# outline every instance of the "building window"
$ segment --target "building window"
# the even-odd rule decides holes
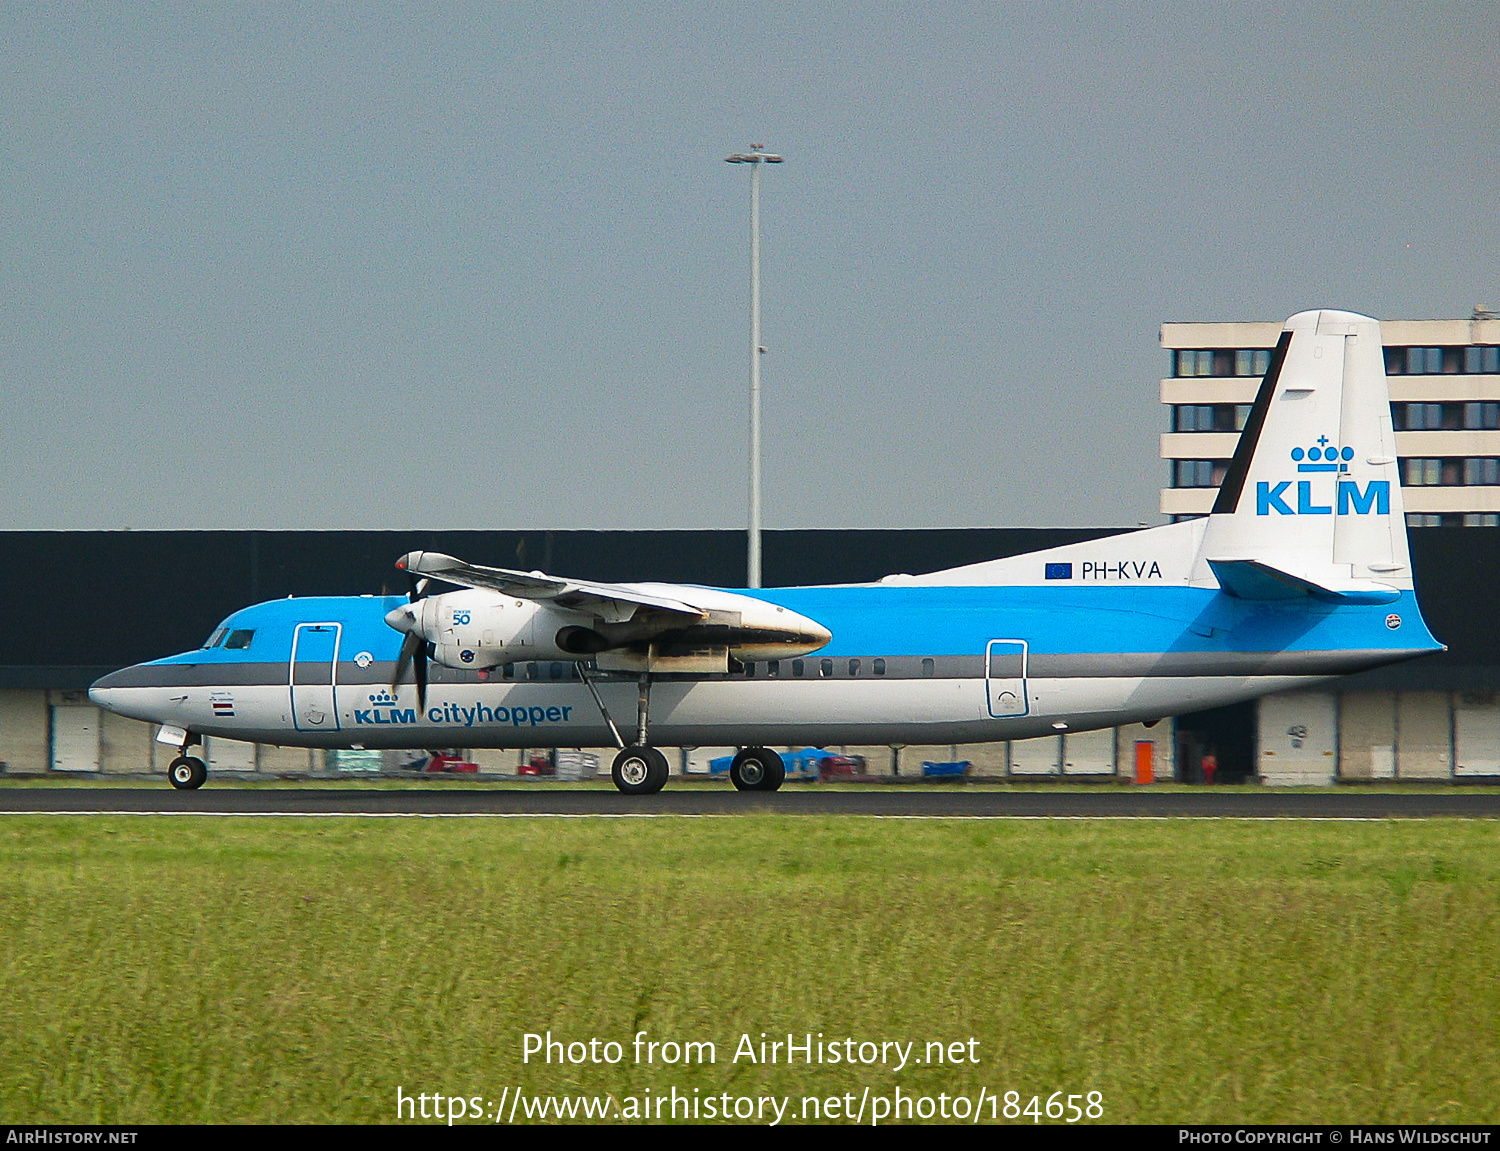
[[[1467,367],[1471,359],[1467,353],[1475,349],[1462,346],[1442,347],[1391,347],[1385,349],[1387,375],[1417,375],[1456,374],[1474,369]],[[1482,367],[1484,360],[1482,353],[1477,360]]]
[[[1443,482],[1443,460],[1434,458],[1408,458],[1403,461],[1404,467],[1403,483],[1408,486],[1440,486]],[[1456,468],[1455,473],[1454,483],[1456,483]]]
[[[1236,376],[1246,376],[1263,377],[1268,370],[1271,353],[1271,349],[1237,349],[1235,353],[1234,372]]]
[[[1463,517],[1463,527],[1500,527],[1500,514],[1494,513],[1466,513]]]
[[[1173,430],[1177,432],[1235,432],[1243,430],[1251,405],[1221,405],[1178,405],[1173,408]]]
[[[1500,484],[1500,459],[1492,458],[1469,458],[1464,460],[1464,484],[1471,486]]]
[[[1235,359],[1233,351],[1222,349],[1177,350],[1173,357],[1173,374],[1178,377],[1226,377],[1234,374]]]
[[[1404,469],[1403,482],[1408,486],[1441,486],[1486,485],[1500,483],[1500,465],[1495,460],[1483,458],[1464,459],[1460,458],[1408,458],[1403,461]]]
[[[1464,349],[1465,353],[1464,372],[1472,374],[1500,374],[1500,346],[1471,346]]]
[[[1408,527],[1412,528],[1429,527],[1438,527],[1443,526],[1442,522],[1443,516],[1435,514],[1408,513],[1406,517]]]
[[[1215,487],[1222,483],[1227,467],[1227,461],[1219,460],[1174,460],[1172,464],[1172,488],[1204,488]]]
[[[1392,405],[1393,426],[1399,431],[1455,429],[1460,428],[1463,418],[1463,408],[1457,404],[1427,403],[1398,403]]]
[[[1406,350],[1406,374],[1442,374],[1442,347],[1411,347]]]
[[[1471,402],[1464,405],[1463,427],[1467,429],[1500,429],[1500,403],[1482,402]]]
[[[1213,410],[1212,405],[1179,405],[1174,408],[1174,432],[1189,432],[1212,430]]]

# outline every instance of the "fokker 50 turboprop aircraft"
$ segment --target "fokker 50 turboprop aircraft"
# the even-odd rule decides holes
[[[94,684],[91,699],[114,712],[163,725],[157,738],[182,748],[168,772],[176,788],[200,787],[207,767],[187,751],[204,736],[323,748],[618,746],[613,781],[625,793],[657,792],[669,776],[661,746],[739,745],[730,776],[740,790],[775,790],[783,780],[782,760],[765,745],[975,743],[1113,726],[1226,704],[1439,650],[1415,602],[1378,322],[1349,312],[1300,312],[1287,322],[1209,517],[924,575],[893,575],[872,584],[737,591],[654,583],[600,583],[476,566],[439,553],[411,552],[397,563],[412,579],[411,596],[288,599],[249,607],[226,618],[202,649],[117,671]]]

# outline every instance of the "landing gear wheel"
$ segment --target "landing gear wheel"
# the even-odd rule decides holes
[[[731,764],[730,773],[731,781],[738,791],[777,791],[785,779],[785,765],[780,755],[774,751],[766,748],[746,748],[737,754]]]
[[[656,748],[637,745],[625,748],[615,758],[611,772],[613,783],[620,792],[627,794],[652,794],[660,791],[667,781],[670,770],[665,755]]]
[[[168,768],[169,781],[174,788],[181,790],[193,790],[202,786],[207,777],[207,766],[200,758],[187,756],[180,756],[171,761]]]

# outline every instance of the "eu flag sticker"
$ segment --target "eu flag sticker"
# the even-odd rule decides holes
[[[1052,580],[1071,579],[1073,575],[1073,565],[1069,563],[1046,563],[1045,568],[1045,579]]]

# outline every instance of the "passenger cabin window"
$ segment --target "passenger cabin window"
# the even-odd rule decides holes
[[[244,650],[250,648],[256,629],[238,629],[230,632],[222,646],[227,650]]]
[[[886,671],[886,660],[883,658],[875,658],[872,662],[872,670],[874,675],[879,676],[885,675]]]
[[[827,678],[833,676],[833,660],[829,658],[824,658],[820,660],[819,673],[821,677]]]
[[[767,676],[773,678],[778,677],[780,672],[780,661],[768,661],[767,666]]]
[[[860,668],[860,659],[850,659],[848,662],[848,674],[851,676],[857,676]]]
[[[794,677],[801,677],[804,675],[805,665],[803,659],[792,660],[792,672]]]
[[[922,675],[927,678],[932,678],[935,674],[935,659],[928,657],[922,659]]]

